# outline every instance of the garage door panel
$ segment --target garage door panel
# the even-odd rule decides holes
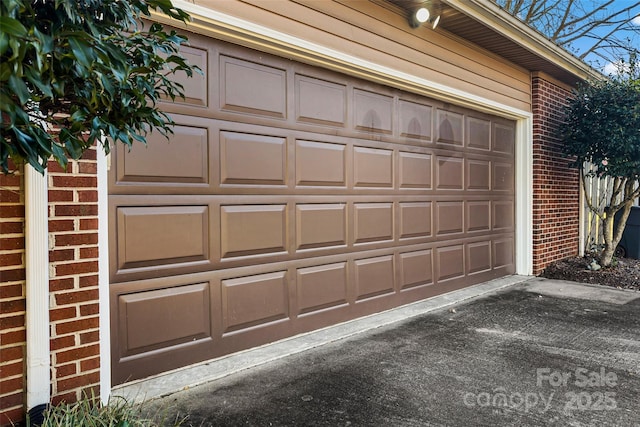
[[[212,338],[211,327],[211,311],[209,294],[210,290],[209,283],[193,284],[121,295],[118,300],[119,318],[120,322],[118,328],[120,339],[120,357],[124,358],[141,353]]]
[[[399,152],[399,171],[400,179],[399,186],[404,189],[407,188],[427,190],[431,189],[432,183],[431,173],[432,169],[432,156],[428,154],[424,154],[409,152]]]
[[[358,89],[354,89],[354,96],[355,124],[357,129],[374,132],[388,133],[392,133],[393,115],[393,98],[389,96]]]
[[[470,275],[488,271],[492,269],[491,254],[491,241],[481,241],[467,244],[466,248],[467,252],[466,256],[467,262],[467,271]]]
[[[500,231],[502,232],[512,230],[514,227],[514,205],[513,201],[495,201],[492,206],[493,206],[493,214],[492,212],[493,223],[492,227],[494,231]]]
[[[468,201],[466,204],[466,210],[465,223],[467,227],[467,232],[486,232],[490,230],[492,226],[491,221],[491,202],[487,200],[488,201]]]
[[[277,137],[265,135],[260,135],[220,131],[220,184],[286,185],[287,175],[287,163],[286,159],[287,149],[286,139],[282,137]]]
[[[497,162],[493,162],[493,172],[492,170],[493,181],[492,185],[494,191],[502,191],[513,192],[514,178],[514,172],[513,163]]]
[[[315,312],[347,304],[347,262],[309,267],[297,269],[297,280],[296,278],[297,289],[298,313],[302,315],[307,314],[312,314]]]
[[[449,202],[436,202],[436,234],[439,236],[461,233],[464,231],[464,223],[463,219],[464,217],[463,202],[459,201],[453,201]]]
[[[393,240],[393,203],[354,203],[354,243],[361,243]]]
[[[118,270],[122,270],[152,266],[190,263],[209,260],[209,206],[144,206],[142,207],[120,207],[116,209],[117,225],[117,251],[116,255]]]
[[[440,247],[436,249],[437,277],[438,281],[445,281],[451,279],[464,277],[465,273],[464,250],[464,245],[452,245],[454,246]]]
[[[241,205],[237,206],[221,206],[221,254],[222,258],[281,252],[287,252],[287,224],[286,205]]]
[[[466,164],[466,186],[467,190],[484,191],[489,191],[491,182],[491,162],[486,160],[467,159]]]
[[[296,237],[298,249],[305,249],[330,246],[345,246],[347,242],[346,229],[346,204],[300,204],[296,206]]]
[[[432,202],[399,202],[400,216],[400,238],[424,237],[428,237],[431,235],[432,223]]]
[[[463,114],[460,114],[446,110],[438,109],[437,112],[437,127],[438,131],[437,136],[437,142],[455,145],[462,146],[464,141],[464,125],[463,127],[464,119]]]
[[[464,161],[463,158],[455,157],[438,156],[436,162],[437,190],[463,190],[463,169],[464,171],[463,165]]]
[[[508,268],[512,274],[513,258],[513,254],[514,252],[513,247],[514,243],[513,238],[504,238],[502,239],[497,239],[493,241],[492,251],[493,265],[494,268]]]
[[[395,288],[393,255],[357,260],[354,262],[355,267],[355,278],[356,300],[362,300],[393,292]]]
[[[346,121],[347,107],[346,109],[347,97],[347,89],[345,85],[302,75],[295,75],[296,115],[298,121],[329,125],[334,126],[344,126]]]
[[[434,283],[432,261],[432,250],[423,250],[404,253],[401,253],[399,257],[400,261],[401,281],[401,287],[402,289]]]
[[[285,319],[289,316],[288,289],[287,275],[285,271],[225,280],[221,281],[221,301],[222,321],[224,333],[237,332],[245,329],[268,324]]]
[[[175,102],[179,104],[185,104],[204,107],[208,106],[208,91],[210,75],[208,71],[209,53],[207,49],[194,46],[190,46],[180,45],[180,52],[189,64],[194,65],[199,67],[202,73],[194,73],[190,78],[185,72],[181,71],[176,72],[173,76],[173,80],[183,86],[183,92],[186,99],[176,98]]]
[[[466,138],[467,142],[466,145],[468,148],[486,151],[491,150],[491,121],[474,117],[467,117],[466,124]]]
[[[319,142],[299,140],[296,143],[296,164],[295,168],[296,184],[300,186],[335,186],[346,187],[346,145]]]
[[[399,100],[399,117],[400,135],[404,137],[415,138],[421,139],[426,141],[430,141],[432,136],[432,113],[433,107],[405,100]]]
[[[511,124],[494,123],[493,136],[493,141],[492,148],[494,152],[498,153],[502,153],[510,155],[513,155],[515,147],[513,142],[515,139],[515,127]]]
[[[147,138],[147,145],[134,144],[130,150],[120,143],[116,148],[118,160],[116,164],[116,184],[124,184],[153,185],[175,183],[184,185],[209,183],[209,153],[210,133],[208,127],[181,125],[181,120],[177,118],[177,124],[172,128],[174,133],[167,139],[158,132],[152,132]]]
[[[286,100],[287,78],[285,70],[235,58],[220,55],[220,86],[221,108],[232,111],[251,114],[263,115],[280,118],[286,118],[286,111],[287,107]]]
[[[354,187],[393,187],[393,151],[389,150],[360,147],[354,147],[353,151],[354,163],[353,165],[354,181]]]

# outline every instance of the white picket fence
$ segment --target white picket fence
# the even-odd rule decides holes
[[[584,248],[585,252],[593,250],[604,243],[604,238],[602,228],[602,221],[594,212],[590,210],[586,203],[583,203],[584,215],[583,213],[584,227]],[[600,178],[594,177],[587,177],[585,180],[585,192],[590,196],[592,200],[599,200],[595,205],[603,209],[606,204],[604,201],[608,200],[613,190],[613,178],[607,177]],[[636,199],[635,205],[640,205],[640,199]]]

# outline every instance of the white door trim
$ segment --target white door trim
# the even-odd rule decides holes
[[[107,404],[111,390],[111,348],[109,286],[109,258],[108,235],[108,159],[100,142],[97,147],[97,179],[98,201],[98,245],[99,257],[98,261],[99,299],[99,317],[100,365],[100,394],[102,403]]]

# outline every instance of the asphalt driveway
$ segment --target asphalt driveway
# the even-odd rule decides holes
[[[252,368],[145,403],[148,412],[162,411],[167,419],[188,414],[186,425],[201,426],[572,426],[640,426],[640,293],[543,279],[532,279],[480,297],[422,314]]]

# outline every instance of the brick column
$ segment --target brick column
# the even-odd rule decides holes
[[[24,408],[24,376],[26,336],[25,327],[25,276],[24,253],[25,244],[24,235],[24,188],[22,176],[19,171],[12,175],[0,175],[0,425],[9,425],[23,420]]]
[[[532,80],[533,131],[533,273],[538,274],[551,262],[578,254],[580,203],[579,177],[577,169],[569,168],[570,160],[562,155],[562,145],[558,129],[562,119],[562,109],[571,95],[571,88],[542,73],[533,73]]]
[[[63,401],[72,402],[82,397],[83,392],[99,394],[100,367],[99,348],[98,235],[97,174],[96,150],[92,149],[84,153],[82,160],[69,162],[65,172],[55,163],[49,162],[49,217],[50,301],[52,384],[52,400],[54,404]]]
[[[91,148],[79,161],[71,161],[65,171],[55,162],[49,162],[48,202],[49,206],[49,289],[41,290],[49,294],[50,306],[51,386],[53,404],[63,401],[72,402],[82,397],[83,393],[99,395],[100,367],[99,350],[98,232],[97,175],[96,150]],[[19,172],[12,175],[0,175],[0,427],[24,421],[25,405],[25,378],[26,336],[25,332],[24,191],[22,176]]]

